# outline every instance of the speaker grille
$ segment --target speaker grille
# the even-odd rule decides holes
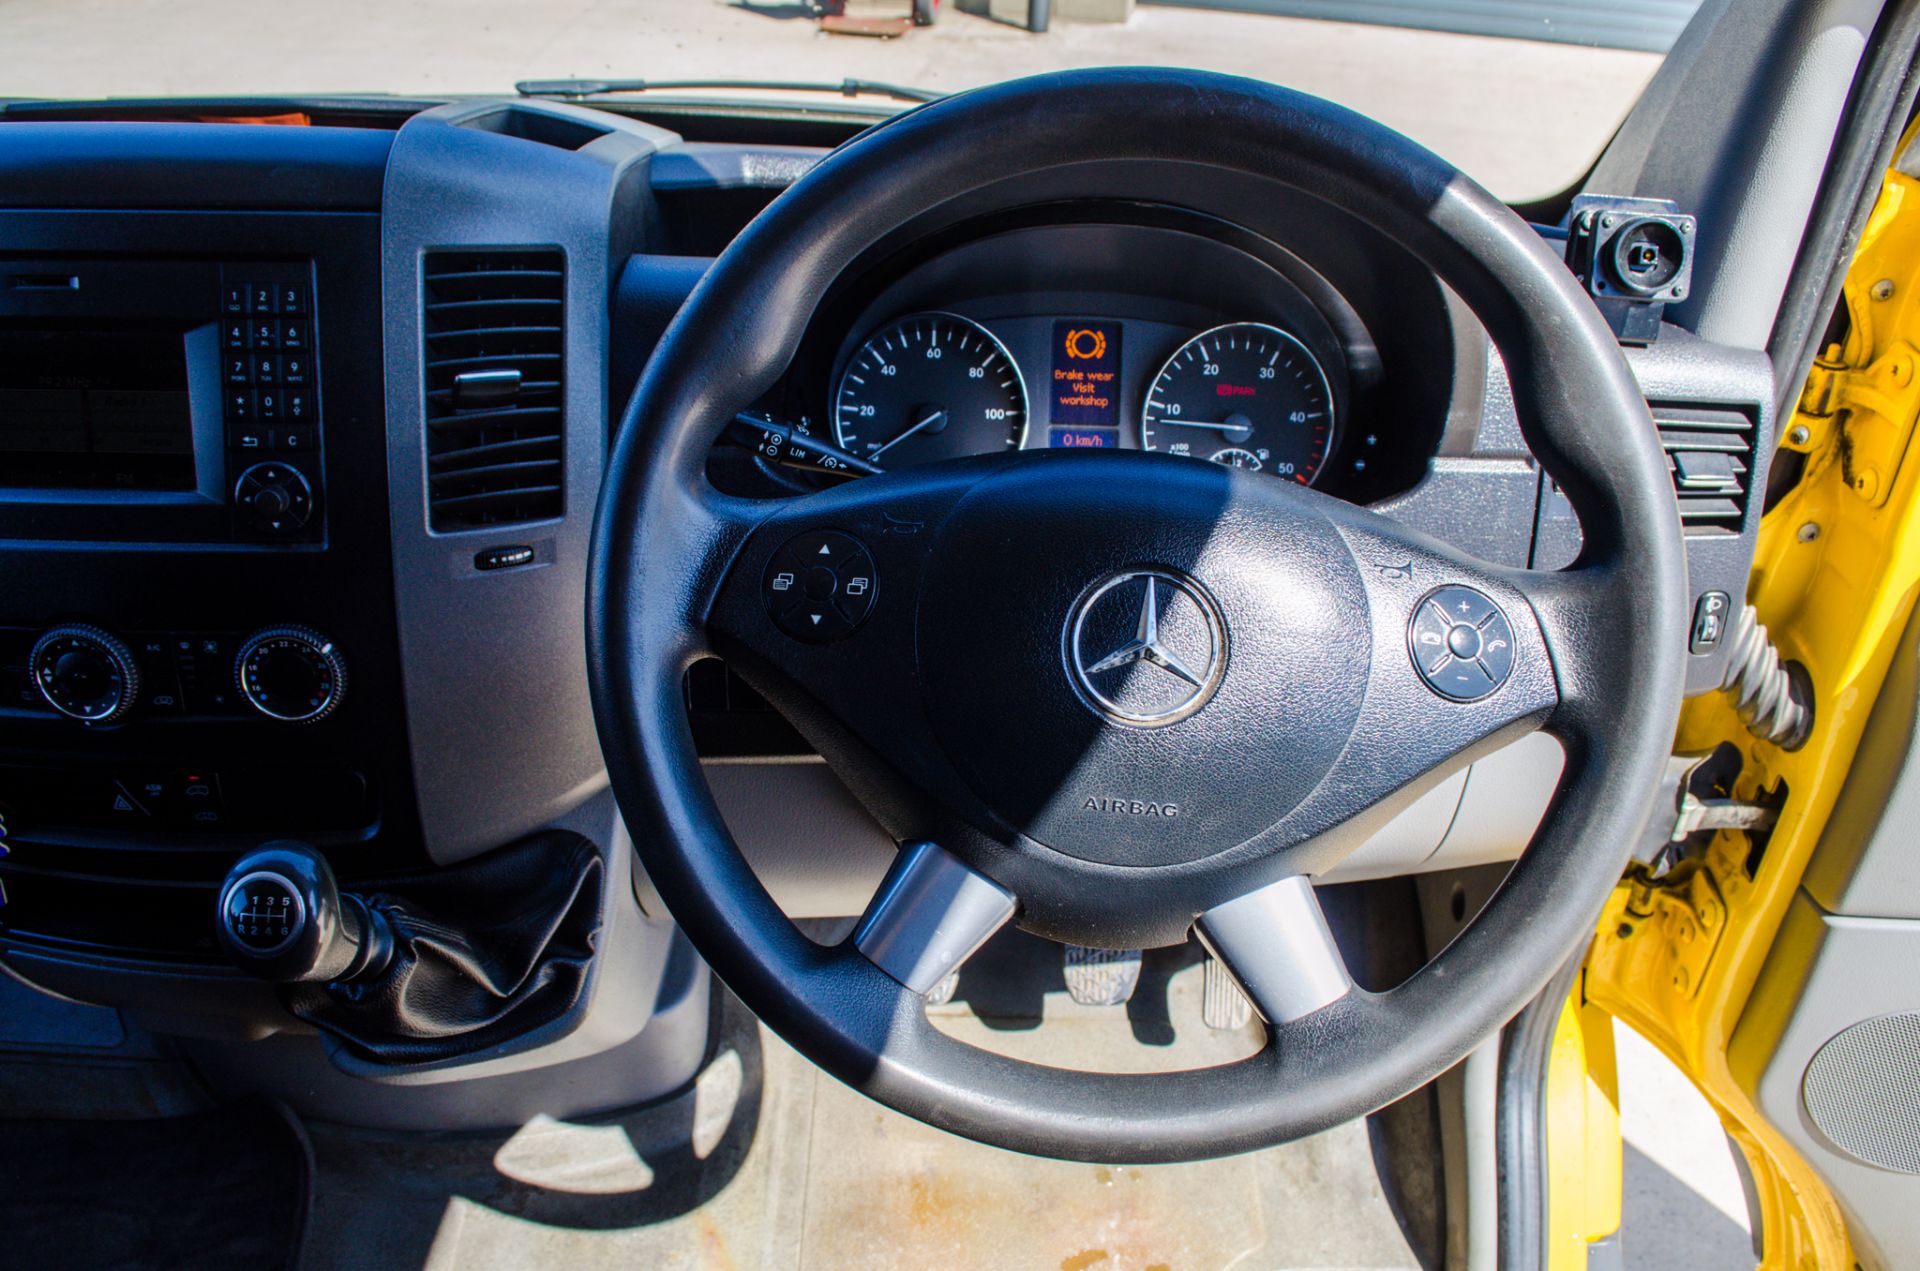
[[[1803,1081],[1803,1100],[1811,1120],[1834,1145],[1862,1161],[1896,1172],[1920,1175],[1920,1012],[1886,1015],[1850,1026],[1826,1042],[1808,1064]]]

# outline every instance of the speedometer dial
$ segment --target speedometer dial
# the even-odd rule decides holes
[[[1028,407],[1024,382],[1015,363],[995,336],[973,321],[948,313],[922,313],[902,318],[874,332],[860,346],[842,374],[834,404],[833,432],[841,449],[890,468],[1021,447],[1027,435]]]
[[[1236,323],[1208,330],[1188,341],[1168,359],[1149,391],[1142,418],[1142,447],[1270,473],[1307,485],[1316,479],[1333,443],[1335,424],[1330,386],[1320,364],[1299,340],[1278,328],[1258,323]]]

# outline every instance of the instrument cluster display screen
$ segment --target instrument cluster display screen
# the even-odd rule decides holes
[[[1119,445],[1120,381],[1122,362],[1122,326],[1116,322],[1085,320],[1063,320],[1054,322],[1048,396],[1051,447],[1112,448]]]
[[[11,487],[190,490],[196,487],[185,337],[180,330],[115,330],[0,326],[0,485]]]

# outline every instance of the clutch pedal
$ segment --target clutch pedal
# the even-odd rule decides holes
[[[1141,952],[1136,949],[1122,950],[1094,948],[1069,944],[1063,948],[1063,976],[1072,1000],[1080,1005],[1108,1006],[1124,1004],[1131,999],[1139,980],[1141,965]]]

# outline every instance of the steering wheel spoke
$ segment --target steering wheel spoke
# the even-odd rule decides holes
[[[1333,1005],[1356,988],[1309,881],[1296,874],[1264,886],[1206,911],[1196,922],[1196,932],[1209,950],[1226,965],[1263,1018],[1271,1025],[1287,1025]]]
[[[1012,894],[935,843],[924,841],[903,846],[855,929],[851,941],[868,960],[910,991],[924,996],[1014,916],[1018,903]]]

